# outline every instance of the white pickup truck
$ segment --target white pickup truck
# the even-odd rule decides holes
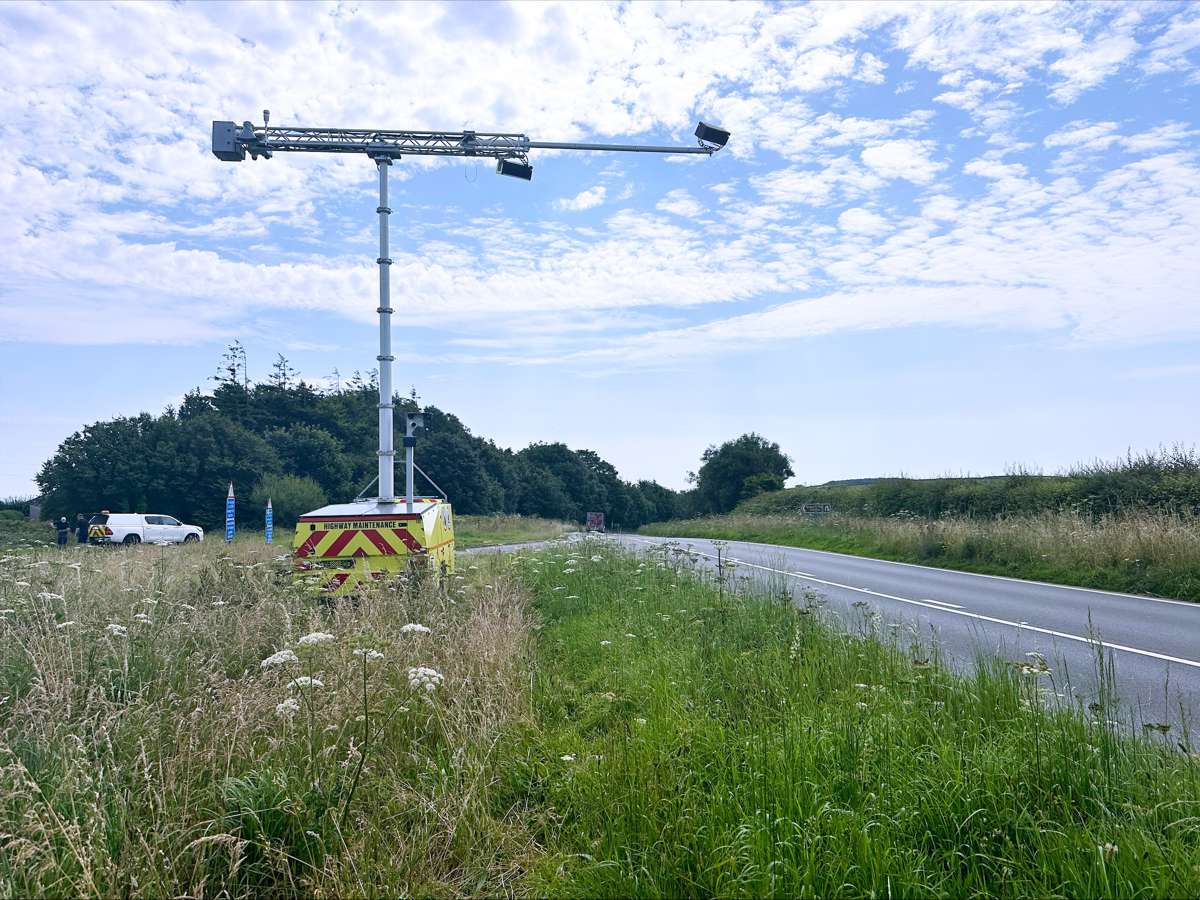
[[[203,540],[204,532],[199,526],[183,524],[172,516],[152,514],[116,514],[104,512],[91,517],[88,524],[88,543],[104,544],[173,543],[191,543]]]

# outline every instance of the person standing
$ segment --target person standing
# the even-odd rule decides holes
[[[62,515],[56,524],[57,538],[57,542],[60,547],[65,547],[68,542],[70,531],[70,526],[66,517]]]
[[[78,544],[86,544],[88,541],[88,522],[83,514],[78,514],[75,525],[76,538]]]

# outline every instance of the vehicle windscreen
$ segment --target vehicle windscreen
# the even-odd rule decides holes
[[[104,514],[97,514],[90,517],[88,524],[91,525],[102,525],[107,524],[108,515]]]

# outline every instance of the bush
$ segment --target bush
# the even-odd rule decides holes
[[[274,524],[279,527],[293,527],[301,515],[325,505],[328,501],[323,490],[312,478],[287,475],[273,475],[261,480],[252,493],[250,502],[255,508],[264,509],[269,499],[272,503]]]

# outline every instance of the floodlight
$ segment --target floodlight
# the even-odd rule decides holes
[[[514,160],[506,159],[498,159],[496,173],[529,181],[530,181],[532,176],[532,166]]]
[[[708,125],[702,121],[699,122],[695,131],[695,135],[703,145],[710,145],[715,149],[719,149],[725,146],[730,136],[730,132],[715,126]]]
[[[214,121],[212,132],[212,152],[219,159],[225,161],[244,161],[246,154],[244,147],[237,139],[237,124],[231,121]]]

